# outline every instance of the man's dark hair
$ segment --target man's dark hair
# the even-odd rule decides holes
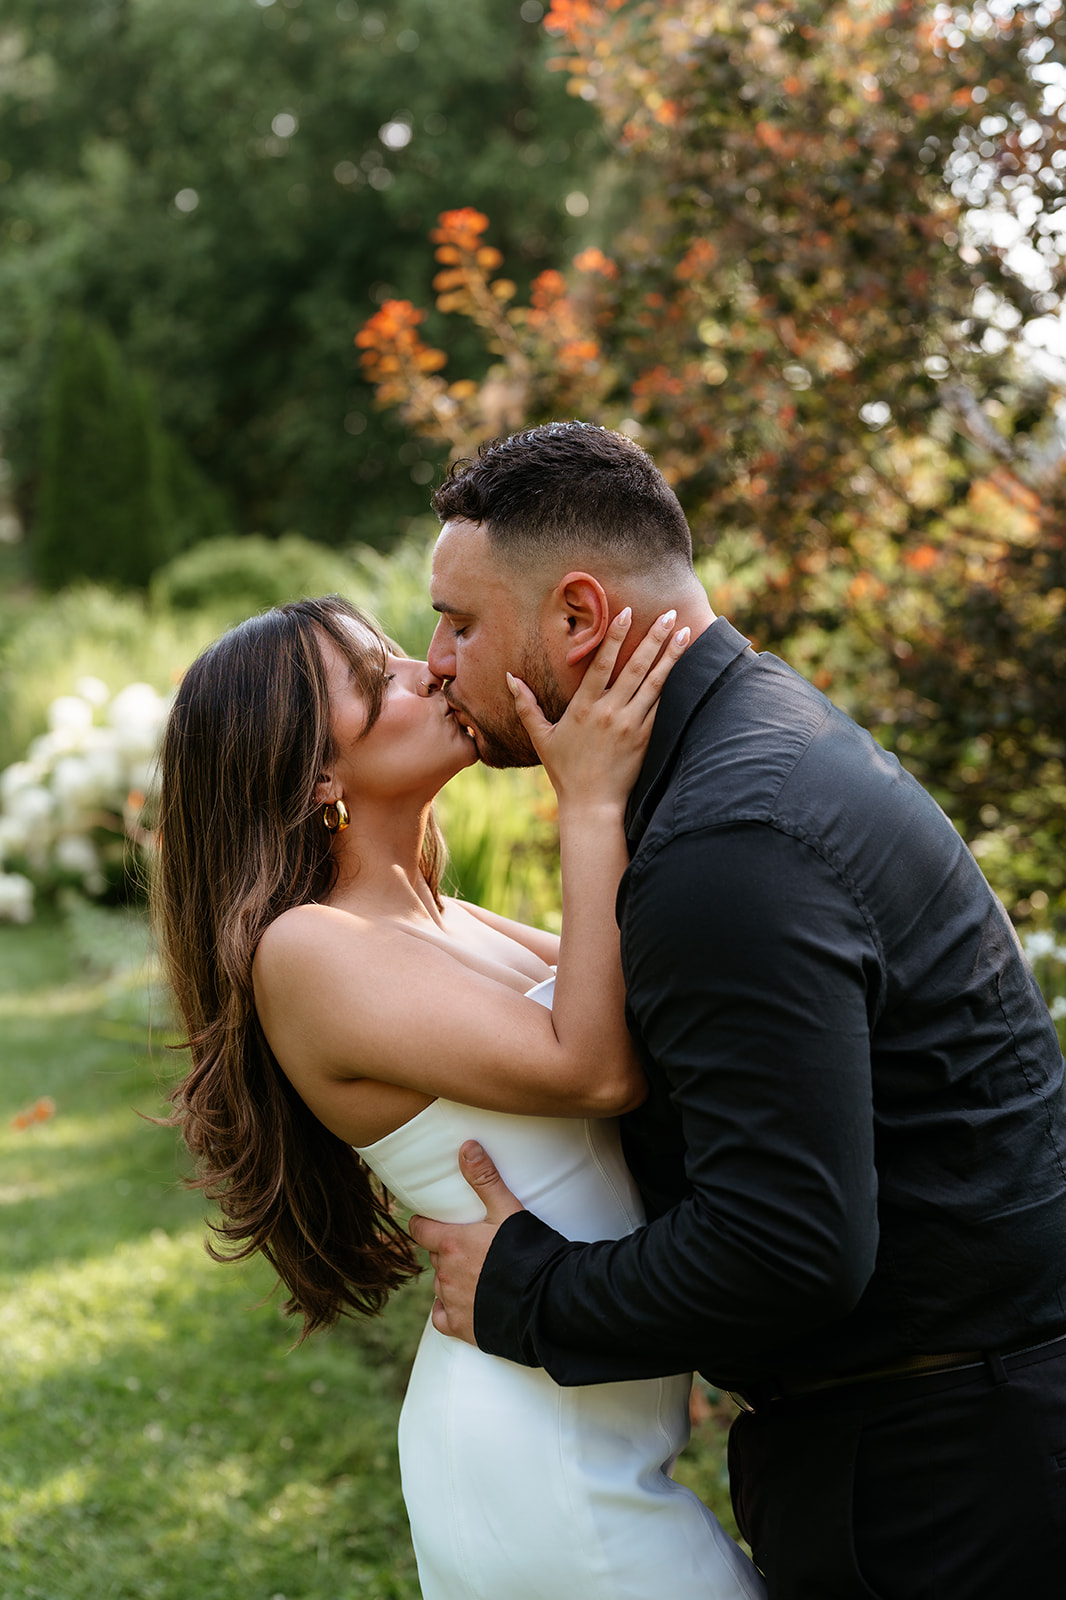
[[[492,547],[513,565],[526,566],[548,556],[582,548],[600,554],[628,571],[661,562],[692,564],[691,533],[678,499],[649,455],[627,436],[579,420],[547,423],[506,438],[483,442],[475,458],[456,461],[432,501],[441,522],[457,518],[484,525]]]

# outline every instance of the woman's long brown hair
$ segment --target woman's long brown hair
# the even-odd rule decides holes
[[[239,625],[209,647],[185,673],[169,717],[162,746],[158,842],[152,886],[153,910],[167,972],[185,1025],[192,1070],[171,1094],[173,1117],[198,1165],[191,1182],[219,1205],[223,1220],[211,1226],[229,1248],[206,1247],[218,1259],[241,1259],[261,1251],[290,1291],[285,1311],[303,1316],[302,1337],[344,1315],[379,1312],[390,1291],[419,1270],[411,1241],[392,1216],[387,1197],[351,1147],[324,1127],[295,1093],[270,1050],[257,1020],[252,985],[252,958],[267,926],[289,908],[326,897],[335,877],[327,833],[314,798],[316,784],[333,763],[327,681],[318,635],[325,633],[350,661],[372,725],[382,706],[387,642],[372,623],[337,595],[285,605]],[[439,832],[431,819],[423,849],[422,872],[436,897],[444,854]],[[352,622],[373,640],[369,649],[358,646]]]

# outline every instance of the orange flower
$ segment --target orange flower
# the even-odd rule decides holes
[[[683,256],[675,269],[675,275],[681,282],[705,275],[715,264],[718,254],[717,248],[709,240],[696,239]]]
[[[662,126],[674,126],[680,121],[681,113],[678,103],[671,99],[665,99],[654,110],[654,117]]]
[[[408,300],[387,300],[356,334],[354,342],[362,348],[384,348],[393,342],[418,342],[413,330],[427,315]]]
[[[632,391],[634,395],[643,398],[669,397],[683,395],[685,388],[685,380],[661,364],[642,372],[633,382]]]
[[[573,38],[584,27],[594,26],[603,19],[603,7],[592,0],[552,0],[550,8],[543,20],[544,29],[550,33]]]
[[[615,262],[605,255],[598,247],[590,246],[578,254],[574,259],[574,265],[577,270],[584,273],[596,273],[607,279],[613,279],[619,277],[619,270]]]
[[[563,343],[558,349],[558,362],[561,370],[570,375],[576,375],[598,359],[600,352],[599,343],[593,339],[572,339]]]
[[[886,590],[884,584],[867,571],[861,571],[852,580],[848,587],[847,596],[849,600],[859,602],[866,600],[874,600],[882,598]]]
[[[479,237],[489,226],[489,218],[470,206],[443,212],[438,217],[439,226],[430,233],[431,240],[444,248],[471,252],[478,251]],[[454,255],[442,256],[438,250],[438,259],[452,261],[456,259]]]
[[[15,1129],[21,1131],[37,1122],[46,1121],[54,1115],[56,1110],[55,1103],[50,1097],[41,1097],[30,1107],[16,1114],[11,1124]]]
[[[433,349],[420,340],[416,330],[427,314],[408,301],[387,300],[356,334],[353,342],[362,349],[361,363],[369,381],[380,384],[384,380],[402,372],[405,366],[419,373],[431,373],[446,365],[447,356],[441,351]]]
[[[566,283],[562,274],[554,269],[545,269],[535,278],[531,286],[531,304],[538,311],[548,310],[566,295]]]

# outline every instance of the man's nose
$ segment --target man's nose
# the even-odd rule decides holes
[[[427,654],[427,668],[439,680],[455,676],[455,657],[454,650],[443,637],[445,624],[442,620],[437,626],[432,637]]]

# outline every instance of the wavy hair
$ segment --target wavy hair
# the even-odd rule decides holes
[[[335,880],[329,837],[314,799],[315,785],[333,761],[327,679],[318,636],[325,634],[349,660],[373,725],[383,705],[386,640],[376,625],[337,595],[280,606],[229,631],[200,655],[183,677],[165,730],[160,759],[160,800],[151,903],[164,963],[185,1027],[192,1068],[170,1095],[175,1124],[197,1164],[190,1183],[219,1205],[223,1220],[210,1226],[228,1248],[206,1247],[217,1260],[242,1259],[261,1251],[290,1292],[284,1311],[304,1318],[300,1339],[345,1315],[377,1313],[393,1289],[418,1272],[412,1243],[391,1213],[388,1199],[354,1150],[310,1113],[280,1068],[258,1023],[252,985],[253,956],[266,927],[289,908],[324,899]],[[444,844],[431,817],[423,848],[422,872],[438,902]],[[368,649],[353,636],[352,622],[377,642]]]

